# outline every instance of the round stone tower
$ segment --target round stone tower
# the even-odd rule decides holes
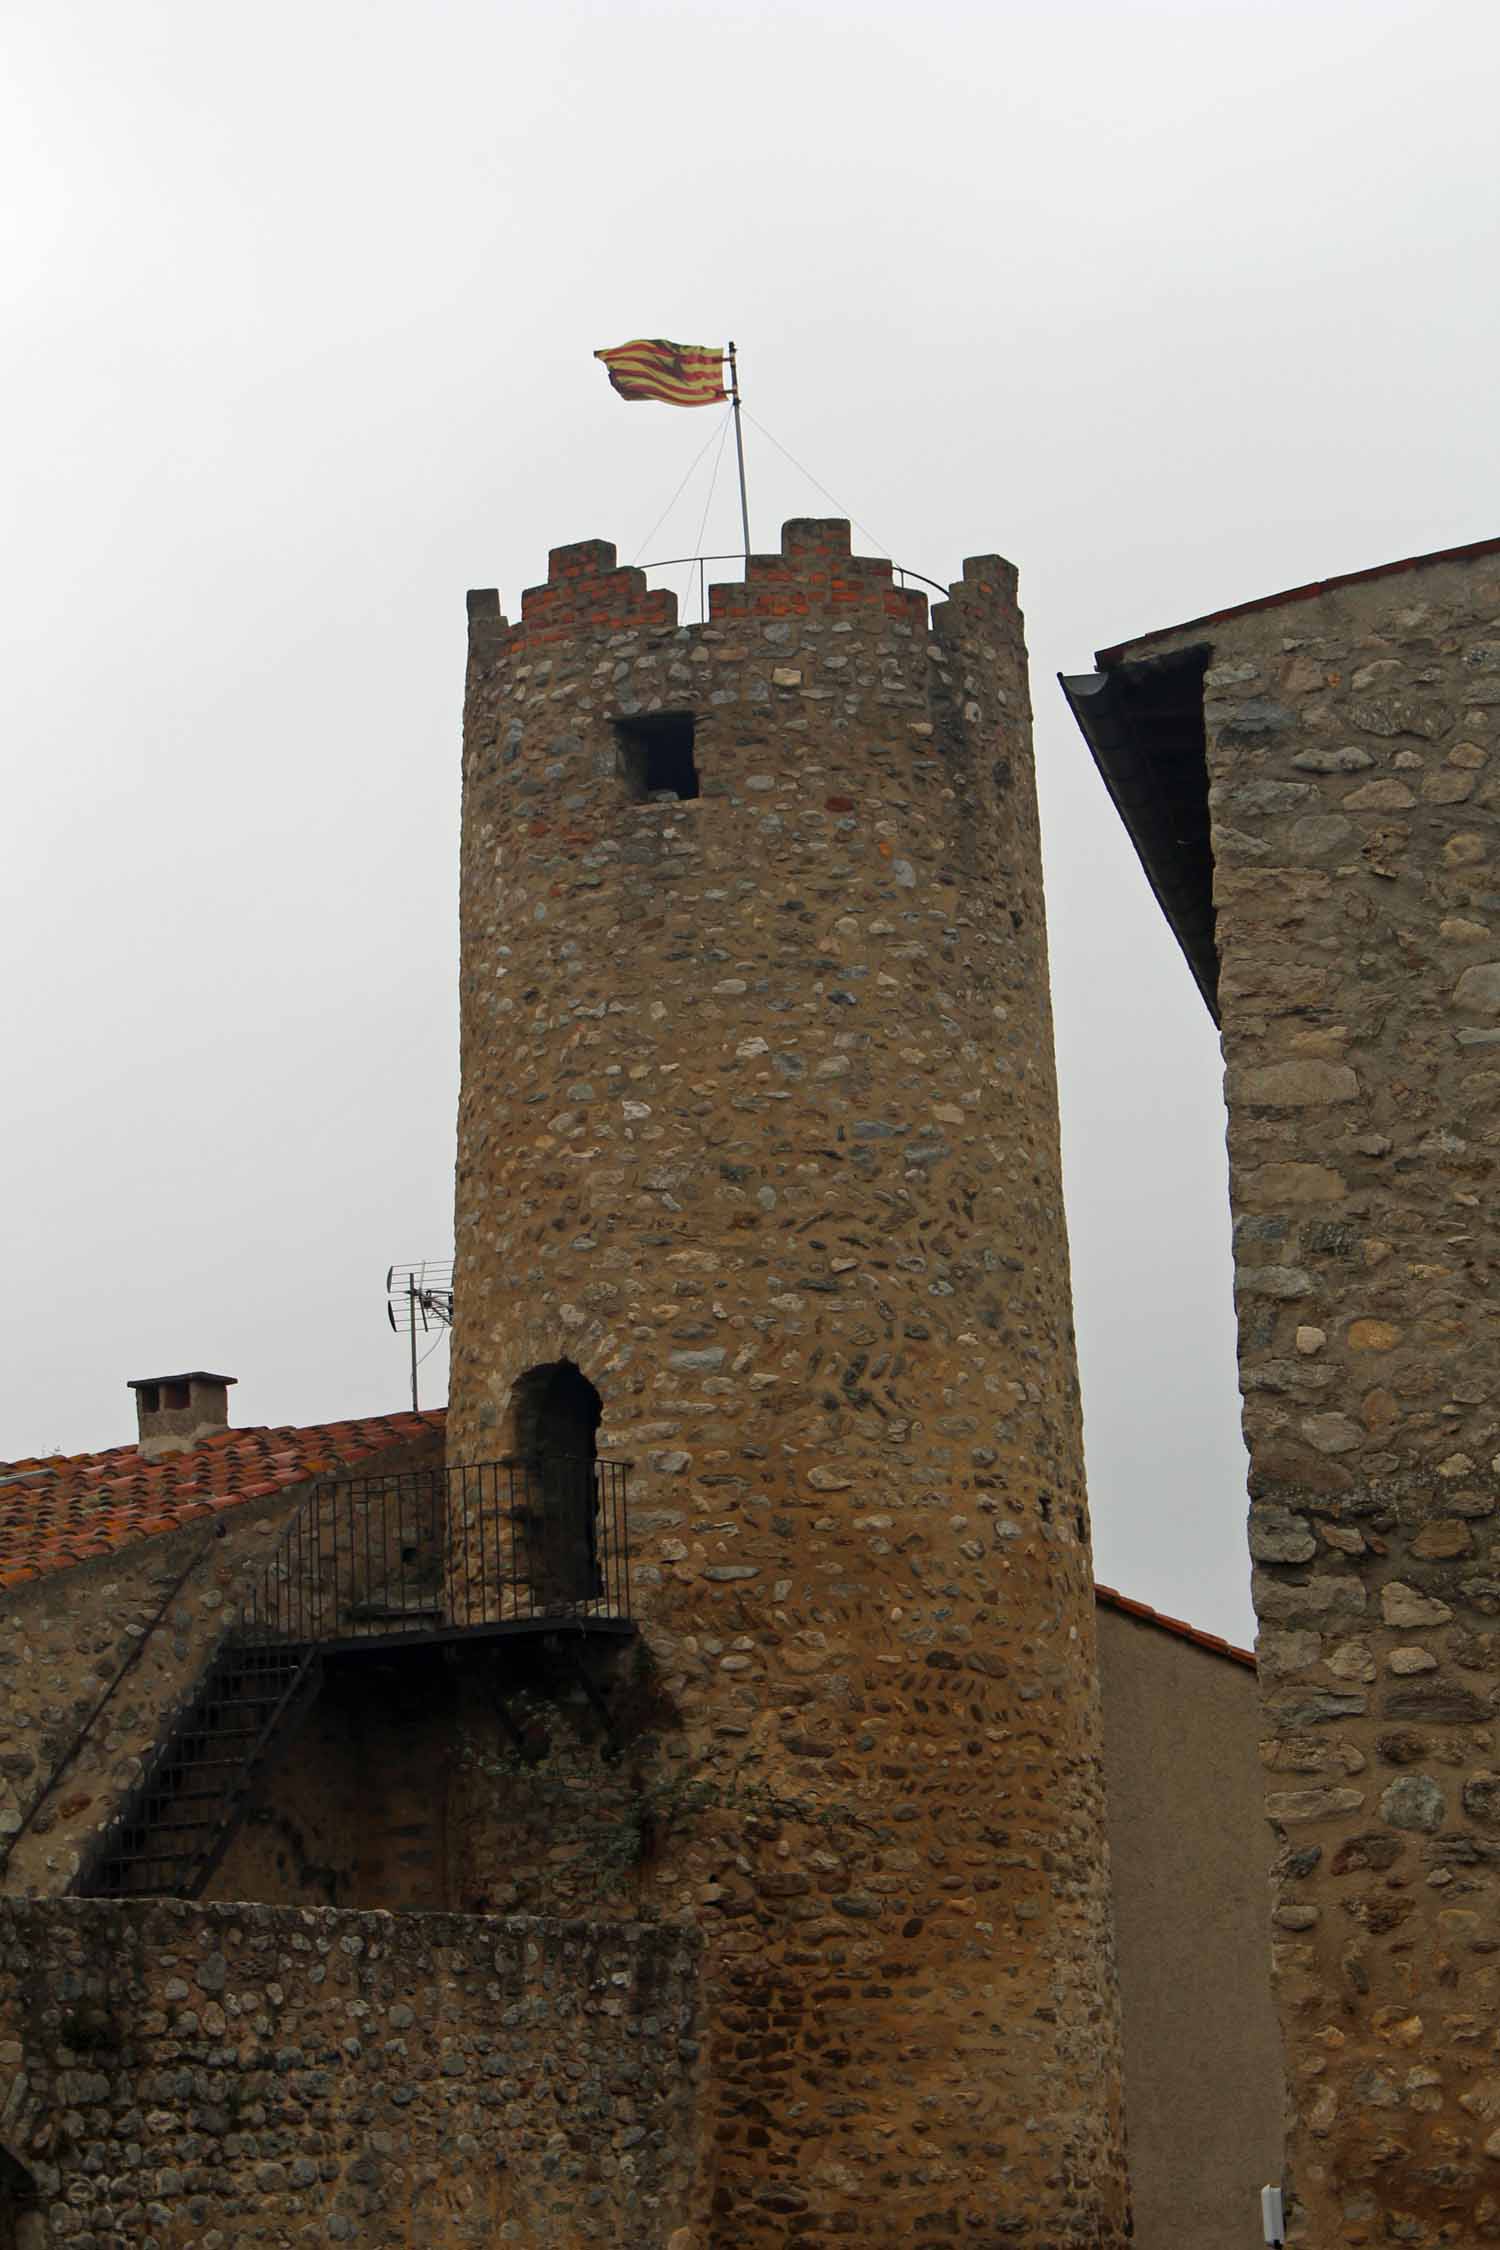
[[[690,626],[602,541],[561,548],[510,626],[494,593],[471,594],[462,868],[462,1042],[449,1459],[472,1464],[535,1448],[630,1460],[631,1608],[672,1723],[672,1789],[652,1786],[654,1850],[632,1910],[698,1920],[708,1944],[711,2241],[738,2249],[846,2237],[865,2245],[1116,2246],[1127,2233],[1089,1550],[1064,1220],[1025,653],[1012,566],[979,557],[933,612],[880,561],[851,558],[846,523],[798,521]]]

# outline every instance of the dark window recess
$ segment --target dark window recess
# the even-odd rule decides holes
[[[190,1385],[184,1382],[169,1382],[162,1386],[161,1402],[163,1407],[169,1410],[186,1410],[190,1404]]]
[[[691,714],[677,713],[616,720],[615,725],[620,747],[621,768],[634,798],[643,801],[671,797],[679,800],[696,799],[701,792],[694,754],[694,720]]]
[[[140,1384],[138,1392],[140,1407],[143,1412],[154,1414],[160,1410],[160,1393],[157,1385],[147,1384]]]

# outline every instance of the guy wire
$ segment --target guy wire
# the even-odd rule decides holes
[[[811,484],[870,541],[881,555],[890,557],[891,549],[862,523],[809,471],[789,451],[747,408],[742,406],[744,418],[750,420],[756,428],[788,461]]]
[[[714,457],[713,466],[706,500],[698,534],[694,543],[695,552],[701,554],[706,527],[729,430],[729,416],[720,425],[718,449]],[[691,568],[683,599],[685,604],[690,595],[691,590]]]
[[[638,544],[632,566],[671,514],[704,456],[717,436],[722,440],[731,416],[727,410],[720,425],[711,432],[697,453],[665,508],[643,540]]]

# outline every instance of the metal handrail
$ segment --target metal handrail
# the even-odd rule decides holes
[[[644,570],[673,568],[684,564],[728,561],[745,563],[751,558],[737,551],[731,554],[712,554],[692,555],[638,563],[630,566]],[[951,587],[911,568],[898,564],[890,557],[877,557],[872,559],[890,561],[893,573],[904,583],[908,579],[913,579],[933,589],[946,600],[951,598]]]
[[[574,1620],[626,1620],[630,1613],[627,1462],[551,1455],[377,1476],[336,1478],[321,1482],[293,1518],[232,1631],[241,1645],[344,1645]]]

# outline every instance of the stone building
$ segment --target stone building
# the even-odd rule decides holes
[[[688,2250],[812,2242],[1098,2250],[1130,2236],[1125,2121],[1146,2249],[1250,2250],[1256,2186],[1277,2171],[1278,2060],[1264,1979],[1249,1660],[1092,1587],[1068,1288],[1024,651],[1011,567],[974,560],[937,610],[850,551],[847,525],[798,523],[690,628],[601,542],[559,550],[512,627],[492,594],[472,595],[465,739],[455,1323],[450,1412],[296,1431],[230,1431],[223,1376],[141,1381],[137,1448],[0,1470],[5,1887],[0,1942],[0,2226],[78,2245],[604,2243]]]
[[[713,2037],[698,1928],[742,1918],[732,1883],[684,1919],[619,1919],[640,1882],[647,1823],[675,1815],[671,1795],[641,1789],[561,1649],[498,1671],[482,1643],[422,1636],[330,1648],[301,1724],[273,1728],[218,1866],[202,1881],[174,1866],[168,1886],[201,1902],[76,1896],[109,1818],[209,1669],[226,1617],[254,1600],[329,1475],[389,1478],[399,1491],[440,1472],[444,1416],[426,1413],[293,1430],[224,1430],[168,1462],[134,1448],[0,1468],[0,2246],[140,2242],[207,2244],[293,2241],[314,2220],[334,2240],[404,2243],[417,2213],[439,2242],[661,2244],[703,2196],[706,2070]],[[1113,1916],[1120,1986],[1134,2240],[1146,2249],[1253,2250],[1257,2186],[1279,2170],[1280,2058],[1265,1969],[1265,1891],[1253,1663],[1246,1654],[1102,1587],[1097,1595]],[[494,1896],[473,1887],[502,1799],[525,1852],[506,1847]],[[510,1728],[497,1744],[492,1696],[500,1684]],[[838,1940],[823,1940],[830,1973],[845,1965]],[[156,1824],[155,1847],[188,1841]]]
[[[691,628],[602,542],[560,549],[511,628],[492,597],[471,596],[461,895],[461,1061],[449,1459],[463,1464],[515,1453],[541,1385],[554,1450],[637,1460],[651,1491],[633,1518],[632,1583],[693,1782],[734,1808],[666,1832],[652,1870],[655,1897],[680,1910],[732,1872],[761,1911],[716,1933],[712,1967],[738,2034],[718,2061],[717,2193],[743,2248],[785,2239],[788,2194],[826,2226],[882,2209],[890,2240],[965,2235],[1006,2201],[1015,2244],[1123,2241],[1125,2210],[1083,1464],[1071,1327],[1025,657],[1012,568],[973,560],[929,627],[926,597],[894,586],[890,564],[850,558],[847,525],[797,523]],[[820,1948],[842,1920],[851,1976],[819,1973]],[[810,1913],[820,1852],[840,1870],[829,1908]]]
[[[1289,2076],[1291,2239],[1298,2245],[1471,2244],[1500,2239],[1500,1823],[1497,1341],[1495,1151],[1500,1138],[1500,915],[1495,724],[1500,707],[1500,541],[1299,588],[1101,652],[1096,671],[1063,684],[1224,1040],[1244,1424],[1251,1455],[1251,1531],[1275,1871],[1275,1988]]]

